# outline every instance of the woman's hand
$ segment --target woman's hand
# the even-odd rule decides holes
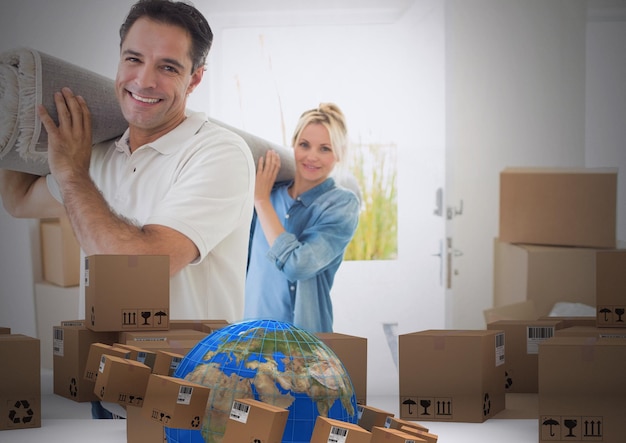
[[[258,161],[255,186],[255,202],[265,201],[269,201],[271,192],[280,168],[280,157],[275,151],[269,150],[266,154],[265,158],[261,156]]]

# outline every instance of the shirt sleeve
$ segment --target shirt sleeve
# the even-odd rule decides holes
[[[282,233],[276,240],[268,252],[268,258],[273,261],[276,267],[283,272],[289,281],[305,280],[313,277],[331,264],[344,253],[345,249],[352,238],[358,224],[359,202],[356,196],[351,192],[345,190],[345,197],[334,201],[331,205],[325,206],[316,214],[309,214],[316,220],[307,227],[297,236],[289,232]]]

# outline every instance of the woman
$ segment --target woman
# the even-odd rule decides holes
[[[334,103],[323,103],[317,108],[304,112],[299,119],[292,140],[295,162],[295,180],[285,183],[274,183],[280,167],[280,159],[276,152],[270,151],[258,161],[255,194],[255,214],[252,224],[244,316],[248,319],[270,319],[287,322],[310,332],[332,332],[333,314],[330,294],[335,274],[343,259],[344,252],[357,227],[360,202],[354,193],[337,185],[331,176],[338,162],[345,158],[348,141],[344,115]]]

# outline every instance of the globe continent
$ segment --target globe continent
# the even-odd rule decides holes
[[[313,334],[287,323],[267,320],[237,322],[215,331],[197,344],[184,358],[173,375],[211,388],[209,399],[201,431],[166,428],[168,443],[221,443],[229,418],[233,401],[240,398],[253,398],[288,410],[289,414],[282,443],[309,443],[317,417],[322,416],[353,423],[357,421],[356,399],[351,381],[343,365],[331,349]]]

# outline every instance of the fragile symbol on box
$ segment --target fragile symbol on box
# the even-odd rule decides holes
[[[416,416],[419,417],[430,418],[434,417],[440,419],[448,419],[452,418],[452,398],[445,397],[447,398],[419,398],[416,406],[417,408]]]
[[[153,419],[164,424],[168,424],[171,418],[171,416],[164,412],[160,411],[156,409],[153,409],[151,415]]]
[[[543,416],[541,420],[541,439],[557,441],[564,440],[601,440],[603,436],[602,425],[603,427],[603,418],[596,416],[581,417],[571,416],[564,417],[558,416]]]

